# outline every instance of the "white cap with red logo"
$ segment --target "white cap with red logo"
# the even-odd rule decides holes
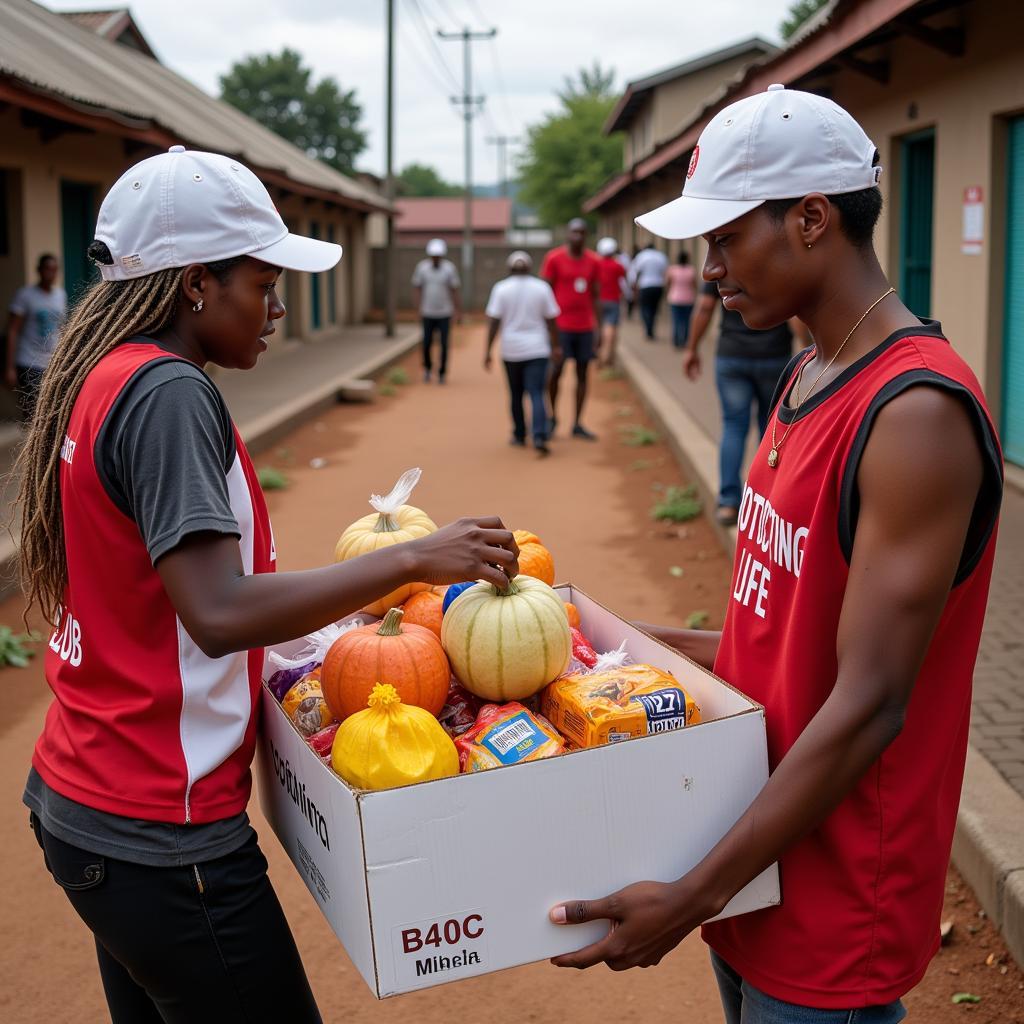
[[[122,280],[143,277],[161,270],[212,262],[244,255],[287,269],[317,273],[331,269],[341,258],[342,246],[290,233],[261,180],[238,160],[219,154],[187,150],[176,144],[169,151],[143,160],[124,173],[104,198],[97,218],[96,239],[106,243],[115,262],[98,266],[103,280]]]
[[[873,165],[876,148],[855,119],[839,105],[821,96],[772,84],[764,92],[739,100],[720,111],[705,127],[694,149],[681,197],[636,218],[636,223],[660,237],[681,239],[698,236],[723,226],[769,200],[801,197],[811,193],[834,195],[867,189],[878,183],[882,167]]]

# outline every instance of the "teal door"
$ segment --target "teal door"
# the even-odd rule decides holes
[[[934,180],[934,131],[930,129],[904,138],[902,142],[901,163],[900,290],[901,298],[911,311],[922,318],[930,315],[932,261],[932,243]]]
[[[1018,117],[1009,123],[1007,189],[1007,227],[1003,353],[1002,437],[1006,459],[1024,466],[1024,117]]]
[[[64,279],[69,305],[74,303],[84,290],[99,278],[96,269],[87,257],[86,251],[94,238],[96,218],[96,189],[93,185],[61,180],[61,201],[63,260]]]
[[[319,329],[323,324],[321,274],[310,274],[311,298],[311,329]],[[315,222],[310,222],[309,232],[311,237],[316,239],[320,237],[319,223]]]

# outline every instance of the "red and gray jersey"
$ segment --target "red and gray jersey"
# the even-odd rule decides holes
[[[167,597],[153,562],[176,542],[147,546],[139,523],[112,494],[97,443],[110,413],[129,384],[153,363],[170,361],[197,375],[202,372],[153,344],[133,341],[115,348],[90,372],[75,403],[60,453],[60,480],[68,581],[61,612],[46,654],[46,677],[55,695],[32,760],[47,785],[70,799],[112,814],[155,821],[200,824],[240,813],[248,803],[263,655],[260,649],[215,659],[207,657],[190,637]],[[234,458],[223,469],[230,510],[209,523],[200,517],[180,527],[180,535],[210,529],[236,534],[246,574],[273,572],[276,558],[269,518],[253,465],[234,426],[227,420],[234,442]],[[176,442],[184,447],[208,443],[185,432]]]

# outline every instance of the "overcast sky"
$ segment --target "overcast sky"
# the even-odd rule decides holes
[[[434,165],[449,181],[463,181],[462,123],[448,97],[462,89],[462,43],[438,40],[435,30],[498,28],[497,38],[472,45],[473,92],[487,94],[486,113],[474,121],[474,178],[478,183],[498,180],[496,147],[484,142],[489,135],[522,135],[526,126],[558,106],[554,94],[567,74],[596,58],[616,71],[616,86],[756,34],[778,43],[778,26],[793,0],[516,0],[395,0],[398,30],[396,50],[396,170],[412,160]],[[369,145],[358,161],[358,167],[380,173],[384,164],[385,1],[377,0],[131,0],[127,1],[145,35],[163,62],[214,95],[218,93],[218,76],[240,58],[289,46],[299,51],[318,77],[332,75],[346,89],[354,88],[363,107]],[[45,0],[50,9],[83,9],[90,0]],[[95,7],[109,6],[106,0],[97,0]]]

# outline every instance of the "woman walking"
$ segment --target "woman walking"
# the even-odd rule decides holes
[[[689,260],[689,255],[684,249],[678,253],[677,263],[667,269],[668,301],[671,310],[672,324],[672,337],[674,349],[682,349],[686,345],[690,320],[696,296],[696,273]]]

